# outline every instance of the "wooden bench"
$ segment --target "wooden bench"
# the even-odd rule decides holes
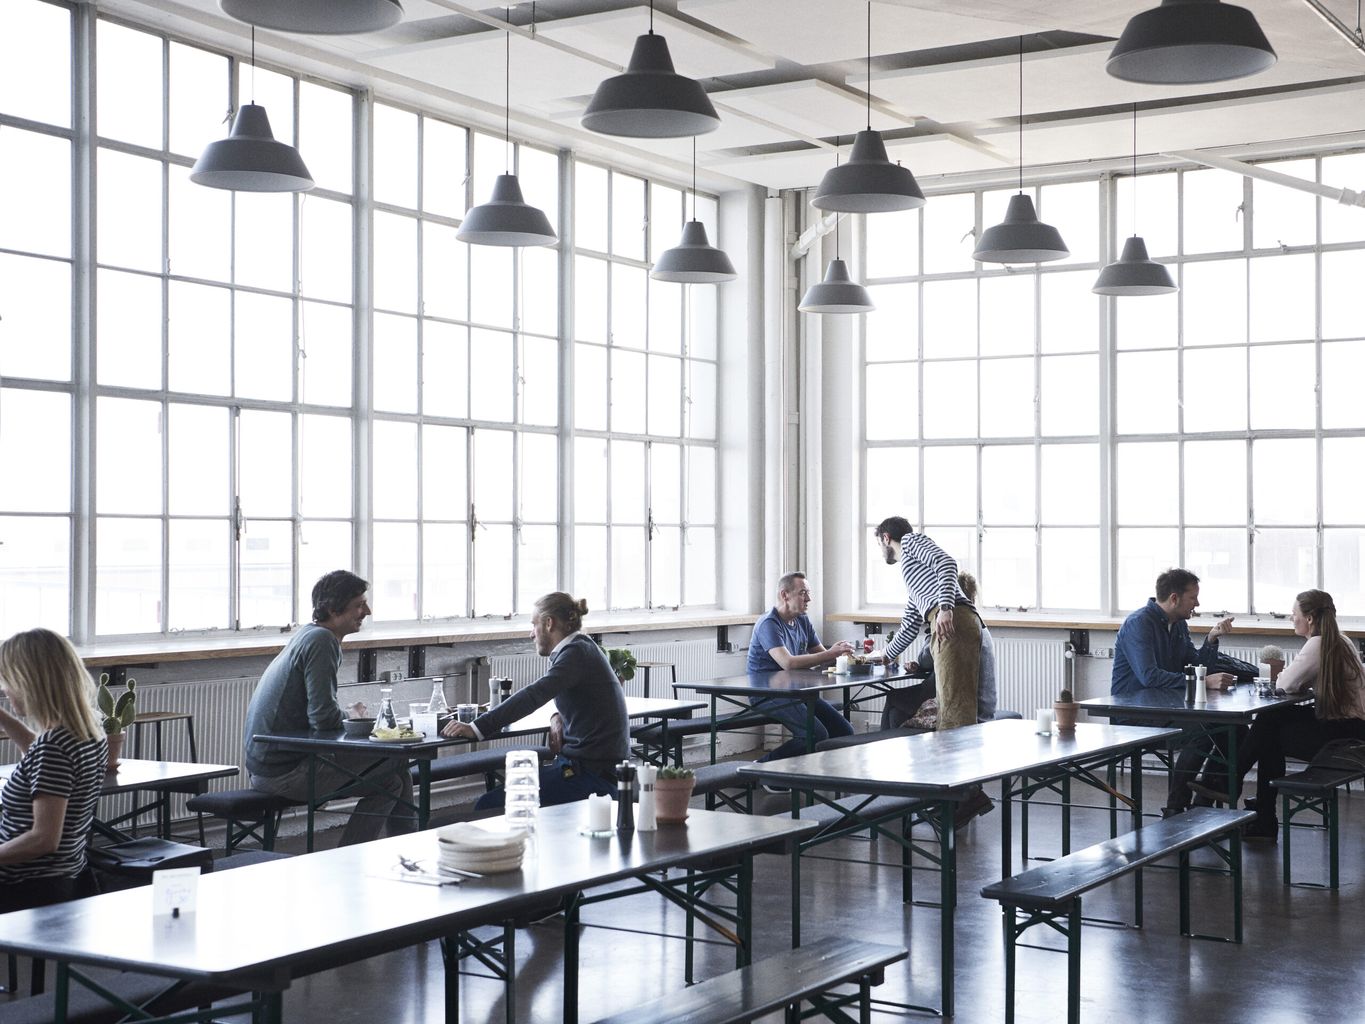
[[[685,737],[711,733],[712,719],[707,716],[687,719],[670,721],[667,726],[667,750],[662,752],[665,758],[671,753],[673,764],[682,765],[682,741]],[[771,719],[754,711],[746,710],[726,715],[717,715],[714,726],[719,732],[766,726],[772,723]],[[662,749],[664,742],[664,731],[661,723],[655,722],[631,730],[631,738],[648,747]]]
[[[252,838],[259,843],[262,850],[272,851],[281,816],[289,808],[304,805],[299,801],[247,788],[199,794],[186,801],[186,809],[201,817],[205,814],[225,820],[225,854],[231,855],[239,844]]]
[[[1279,791],[1281,807],[1283,881],[1286,885],[1309,888],[1324,888],[1321,883],[1291,881],[1291,824],[1294,817],[1302,813],[1313,813],[1319,815],[1328,832],[1329,856],[1328,882],[1325,887],[1335,890],[1339,887],[1339,825],[1338,792],[1340,788],[1365,778],[1365,770],[1348,770],[1320,767],[1312,767],[1270,782]]]
[[[1090,847],[982,888],[981,895],[1001,902],[1005,917],[1006,1024],[1013,1024],[1015,1004],[1015,968],[1018,939],[1029,927],[1043,923],[1067,936],[1068,973],[1067,1024],[1079,1022],[1081,946],[1081,895],[1173,854],[1179,854],[1180,929],[1183,936],[1229,941],[1225,937],[1197,935],[1190,930],[1190,851],[1209,846],[1230,866],[1233,883],[1234,942],[1242,942],[1242,891],[1240,825],[1254,819],[1254,812],[1195,807],[1185,812]],[[1227,851],[1216,845],[1224,836],[1230,839]],[[1016,918],[1020,909],[1028,915],[1021,925]]]
[[[859,1021],[869,1024],[871,1017],[871,986],[882,983],[886,966],[907,958],[907,949],[829,936],[809,945],[773,956],[601,1020],[598,1024],[741,1024],[784,1009],[788,1020],[799,1020],[812,1013],[801,1009],[801,1002],[809,1002],[814,1010],[832,1020],[849,1020],[840,1008],[858,1006]],[[857,992],[836,994],[830,990],[846,983],[858,984]]]
[[[733,761],[699,766],[694,771],[694,796],[705,796],[707,810],[713,810],[720,804],[739,813],[753,813],[753,792],[756,785],[752,779],[744,776],[738,769],[748,761]]]

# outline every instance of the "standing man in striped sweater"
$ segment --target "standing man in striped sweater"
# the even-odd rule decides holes
[[[925,535],[915,535],[910,524],[904,517],[894,516],[883,520],[874,531],[887,564],[899,563],[907,592],[907,604],[897,633],[886,649],[887,661],[894,661],[914,643],[922,627],[928,627],[937,683],[938,730],[947,730],[977,723],[977,693],[981,646],[981,622],[976,610],[959,586],[957,562]]]

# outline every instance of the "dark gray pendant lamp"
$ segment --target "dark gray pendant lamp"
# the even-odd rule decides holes
[[[836,314],[855,314],[873,311],[875,307],[866,288],[852,280],[846,262],[839,256],[840,244],[839,219],[835,213],[836,255],[829,263],[823,280],[809,287],[798,306],[799,311],[807,313]]]
[[[472,244],[510,247],[517,246],[553,245],[558,239],[544,211],[525,203],[517,176],[509,170],[496,178],[491,199],[468,210],[455,236],[461,241]],[[510,168],[510,30],[506,31],[505,66],[505,150]],[[510,24],[510,6],[506,13]]]
[[[228,138],[210,143],[193,166],[189,180],[204,186],[229,190],[255,192],[299,192],[312,190],[314,182],[297,149],[274,138],[265,108],[251,102],[241,106],[235,116]],[[251,61],[254,78],[255,56],[255,25],[251,28]]]
[[[1019,192],[1009,200],[1004,221],[983,231],[973,255],[976,261],[1009,264],[1040,263],[1063,259],[1070,254],[1057,228],[1038,220],[1032,198],[1023,192],[1023,156],[1022,149],[1023,127],[1023,36],[1019,37]]]
[[[637,37],[627,71],[600,82],[581,120],[584,128],[606,135],[645,138],[671,138],[693,136],[716,130],[721,120],[699,82],[676,73],[665,38],[653,32],[653,4],[651,0],[649,33]]]
[[[726,252],[710,245],[704,226],[695,216],[696,168],[696,145],[694,136],[692,148],[692,188],[693,218],[684,224],[680,244],[662,253],[650,273],[651,279],[668,282],[709,284],[730,281],[738,276]]]
[[[856,134],[850,159],[825,173],[811,204],[818,209],[852,213],[881,213],[917,208],[926,204],[924,195],[910,170],[890,162],[880,132],[871,129],[870,120],[871,96],[871,4],[869,0],[867,20],[867,56],[868,72],[867,95],[867,128]]]
[[[1133,107],[1133,207],[1134,234],[1126,240],[1119,260],[1104,267],[1091,290],[1096,294],[1119,296],[1143,296],[1168,294],[1178,290],[1167,268],[1149,258],[1144,240],[1136,232],[1137,150],[1136,126],[1137,122],[1137,103]]]
[[[1159,6],[1137,14],[1128,21],[1105,66],[1111,76],[1128,81],[1151,84],[1192,84],[1225,81],[1254,75],[1271,67],[1278,58],[1251,11],[1219,0],[1163,0]]]
[[[403,9],[399,0],[219,0],[224,12],[240,21],[284,32],[324,35],[356,34],[376,31],[391,27],[402,19]]]

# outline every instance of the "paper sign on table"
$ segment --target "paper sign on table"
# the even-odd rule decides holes
[[[183,916],[195,911],[197,900],[197,890],[200,871],[198,867],[185,868],[171,868],[154,871],[152,877],[153,899],[153,916],[158,917],[179,915]]]

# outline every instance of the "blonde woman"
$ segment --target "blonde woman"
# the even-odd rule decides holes
[[[0,709],[0,730],[16,743],[23,756],[0,792],[0,912],[38,907],[81,895],[87,866],[86,847],[107,765],[107,741],[93,706],[93,684],[77,653],[64,637],[43,628],[14,635],[0,646],[0,684],[14,712]]]

